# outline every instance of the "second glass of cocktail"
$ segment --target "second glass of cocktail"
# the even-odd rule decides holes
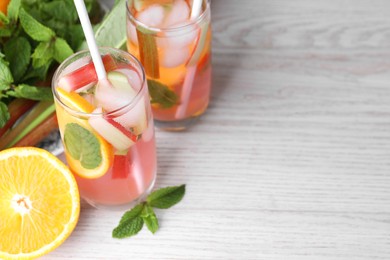
[[[144,66],[147,76],[152,105],[152,110],[157,127],[169,130],[178,130],[185,129],[197,118],[205,112],[209,102],[211,83],[211,38],[210,15],[210,5],[208,0],[155,0],[151,1],[139,0],[128,0],[127,7],[127,47],[128,51],[139,59]]]
[[[61,64],[53,77],[52,88],[55,100],[58,122],[67,162],[77,181],[81,196],[94,207],[127,205],[141,198],[151,190],[156,177],[156,153],[153,120],[149,99],[147,84],[142,66],[136,58],[126,52],[111,48],[99,48],[108,78],[103,82],[99,81],[92,61],[88,51],[79,52],[70,57]]]

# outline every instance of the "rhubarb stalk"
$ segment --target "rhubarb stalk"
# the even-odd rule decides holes
[[[21,99],[16,99],[10,102],[8,106],[8,110],[10,114],[10,118],[5,125],[1,128],[0,129],[0,138],[9,130],[20,117],[33,107],[33,106],[36,102],[35,101],[19,98]]]
[[[40,124],[22,138],[16,143],[15,143],[14,147],[27,146],[33,146],[37,144],[45,138],[53,131],[57,129],[58,129],[58,125],[56,113],[52,113],[51,115]]]
[[[11,131],[7,132],[4,136],[1,137],[0,142],[0,150],[11,147],[14,145],[30,132],[33,130],[46,119],[55,111],[55,107],[53,101],[40,101],[27,115],[27,116],[20,121]]]

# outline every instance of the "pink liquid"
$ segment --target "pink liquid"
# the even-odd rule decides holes
[[[211,74],[212,70],[210,65],[210,61],[207,61],[207,65],[203,69],[202,71],[197,70],[194,79],[193,86],[191,90],[189,98],[187,103],[180,104],[186,106],[185,112],[182,118],[177,117],[177,110],[179,109],[179,105],[176,105],[170,108],[166,109],[162,109],[157,106],[152,106],[153,115],[156,120],[165,121],[174,121],[179,120],[193,116],[201,115],[207,108],[209,101],[210,92],[211,88]],[[182,83],[175,87],[175,91],[179,97],[182,95]]]
[[[92,204],[117,205],[128,203],[133,201],[141,196],[152,186],[156,176],[156,170],[155,139],[153,134],[150,140],[143,140],[147,138],[142,138],[133,145],[125,156],[126,160],[120,161],[121,168],[110,167],[106,174],[99,178],[95,179],[88,179],[79,177],[77,174],[74,174],[80,190],[81,196]],[[148,131],[153,131],[153,121],[150,121]],[[114,159],[115,161],[118,155],[115,155]]]

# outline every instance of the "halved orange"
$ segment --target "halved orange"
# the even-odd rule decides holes
[[[73,172],[81,177],[91,179],[103,176],[108,170],[113,160],[114,154],[114,150],[111,144],[104,140],[89,124],[87,120],[70,114],[60,105],[56,103],[56,111],[59,125],[62,135],[63,142],[65,138],[66,129],[70,126],[76,127],[87,133],[91,133],[96,140],[99,148],[93,150],[91,154],[88,150],[88,156],[93,156],[95,155],[101,159],[99,165],[92,165],[95,167],[85,167],[82,160],[82,156],[79,158],[73,158],[71,151],[67,149],[66,142],[64,143],[66,159],[69,166]],[[57,92],[62,102],[69,107],[79,112],[90,113],[94,110],[94,107],[85,99],[75,92],[68,92],[60,88],[57,88]],[[80,142],[84,140],[80,137]],[[90,148],[89,146],[84,148]]]
[[[80,208],[80,199],[76,182],[70,170],[57,158],[46,150],[30,147],[19,147],[0,151],[0,242],[0,259],[29,259],[38,257],[51,251],[63,243],[65,239],[69,236],[77,224]]]

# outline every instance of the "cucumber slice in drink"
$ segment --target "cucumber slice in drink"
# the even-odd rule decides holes
[[[120,151],[125,150],[132,146],[137,140],[137,136],[135,135],[119,123],[114,120],[115,119],[109,118],[104,118],[102,112],[102,108],[98,108],[93,112],[102,114],[101,118],[97,116],[89,118],[89,123],[93,129],[97,132],[108,142],[116,149]]]
[[[103,107],[107,111],[113,111],[124,107],[137,97],[138,92],[130,83],[127,74],[117,71],[112,71],[106,74],[111,86],[101,85],[96,88],[95,97],[99,105]],[[141,134],[147,128],[147,120],[145,106],[145,100],[143,96],[136,100],[135,99],[136,104],[132,105],[132,107],[122,115],[115,118],[116,121],[127,128],[131,128],[133,133],[137,135]],[[132,70],[128,70],[129,76]],[[125,71],[123,68],[121,71]]]

